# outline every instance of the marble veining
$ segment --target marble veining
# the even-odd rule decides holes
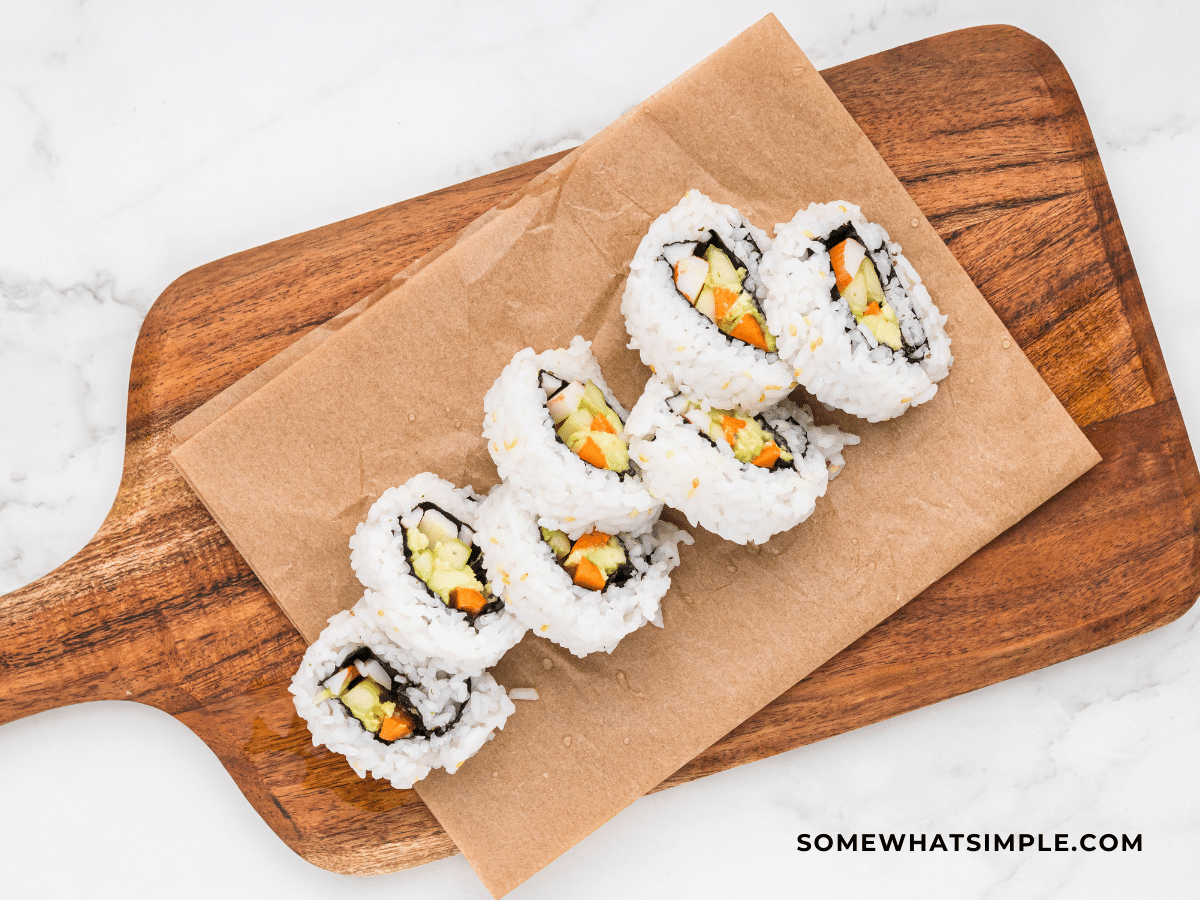
[[[1187,425],[1200,436],[1200,318],[1185,248],[1199,244],[1200,62],[1194,51],[1200,8],[1192,4],[1044,3],[1022,0],[826,3],[614,3],[290,4],[6,1],[0,11],[0,593],[18,588],[69,558],[98,528],[115,494],[121,467],[128,371],[137,331],[153,301],[178,274],[227,254],[575,145],[772,10],[820,68],[954,29],[993,22],[1013,23],[1047,42],[1062,58],[1085,104]],[[1200,875],[1200,780],[1195,763],[1200,742],[1200,610],[1173,624],[1116,646],[812,746],[643,799],[519,889],[513,897],[855,896],[988,898],[1190,896]],[[55,898],[79,893],[71,879],[47,878],[69,858],[91,893],[214,895],[325,897],[351,890],[364,895],[487,896],[461,857],[380,878],[352,880],[314,868],[293,855],[258,818],[211,752],[180,723],[144,706],[106,702],[60,710],[0,727],[0,857],[6,889]],[[797,834],[1022,832],[1141,833],[1141,853],[799,853]]]

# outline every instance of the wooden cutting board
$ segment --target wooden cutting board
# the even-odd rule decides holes
[[[833,68],[823,73],[1102,456],[1101,464],[672,776],[663,787],[771,755],[1074,656],[1165,624],[1182,614],[1200,593],[1200,477],[1084,113],[1065,70],[1048,47],[1014,28],[988,26],[937,37]],[[160,707],[184,722],[214,750],[255,808],[289,846],[316,865],[356,874],[387,872],[452,854],[455,847],[414,793],[358,779],[340,758],[313,746],[285,688],[304,651],[303,641],[168,461],[171,425],[310,330],[377,288],[559,158],[555,155],[214,262],[180,277],[157,300],[141,330],[132,365],[124,475],[113,509],[91,544],[52,574],[0,599],[0,723],[76,701],[127,698]]]

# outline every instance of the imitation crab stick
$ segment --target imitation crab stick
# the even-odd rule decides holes
[[[732,416],[724,416],[722,419],[722,426],[725,438],[731,447],[735,446],[738,431],[746,426],[746,422],[740,418]]]

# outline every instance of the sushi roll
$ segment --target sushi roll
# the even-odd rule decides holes
[[[536,354],[528,348],[517,353],[485,396],[484,438],[503,481],[513,489],[521,503],[536,514],[541,526],[566,532],[573,540],[592,530],[638,534],[650,529],[663,507],[643,486],[638,468],[630,459],[624,426],[626,412],[609,389],[586,341],[576,336],[569,348]]]
[[[297,711],[307,724],[315,744],[344,755],[358,776],[386,779],[396,788],[409,788],[436,767],[453,773],[501,728],[515,709],[502,688],[489,674],[471,676],[446,671],[436,662],[392,643],[372,620],[371,612],[357,607],[333,616],[315,643],[309,647],[289,688]]]
[[[480,499],[469,487],[461,489],[431,473],[422,473],[380,495],[350,540],[352,567],[368,590],[361,603],[371,608],[390,639],[417,652],[440,660],[444,667],[474,675],[492,666],[523,637],[526,627],[506,609],[486,577],[474,528]]]
[[[953,362],[945,321],[914,269],[881,225],[868,221],[856,205],[842,201],[810,205],[787,224],[778,226],[774,243],[762,260],[761,274],[768,293],[763,305],[769,326],[778,336],[779,353],[793,366],[795,379],[820,402],[874,422],[890,419],[932,398]]]
[[[698,525],[738,544],[765,542],[772,534],[792,528],[813,514],[817,498],[825,494],[828,480],[840,472],[844,464],[842,448],[860,440],[832,426],[815,427],[810,411],[787,400],[757,414],[741,410],[722,409],[694,402],[653,377],[629,417],[632,455],[640,462],[648,488],[668,505],[683,512],[691,524]]]
[[[630,339],[629,348],[638,350],[643,363],[675,390],[695,399],[756,412],[787,396],[795,384],[792,367],[777,354],[776,340],[761,306],[767,294],[759,273],[760,259],[771,243],[765,233],[753,226],[734,207],[718,204],[693,189],[677,205],[654,221],[632,260],[621,307]]]
[[[665,522],[657,522],[649,532],[612,534],[593,530],[573,540],[563,531],[539,526],[534,514],[522,506],[513,489],[500,484],[484,500],[478,521],[488,575],[503,593],[507,607],[535,632],[581,657],[596,651],[612,652],[622,638],[650,621],[661,627],[660,602],[670,586],[670,572],[679,562],[678,543],[692,543],[691,535]]]

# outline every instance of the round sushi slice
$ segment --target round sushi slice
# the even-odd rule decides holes
[[[344,755],[357,775],[389,780],[395,788],[409,788],[436,767],[453,773],[502,727],[515,708],[502,687],[488,674],[472,676],[445,671],[437,662],[393,644],[373,621],[371,612],[358,607],[333,616],[315,643],[309,647],[289,688],[299,715],[307,722],[314,744]]]
[[[816,500],[825,493],[828,481],[844,467],[842,448],[860,440],[832,426],[815,427],[810,411],[787,400],[757,414],[696,404],[654,377],[630,415],[631,453],[639,460],[649,490],[686,515],[689,521],[736,543],[763,543],[773,534],[793,527],[814,513]]]
[[[654,221],[633,258],[621,306],[630,339],[629,347],[638,351],[643,362],[676,391],[719,405],[758,411],[787,396],[795,384],[792,367],[777,354],[776,340],[761,306],[767,294],[759,273],[759,261],[771,244],[765,233],[751,225],[734,207],[715,203],[693,189],[673,208]]]
[[[567,533],[573,540],[589,531],[640,533],[650,529],[663,507],[643,486],[637,465],[630,460],[624,426],[626,412],[609,389],[586,340],[576,336],[568,348],[536,354],[529,347],[517,353],[485,396],[484,438],[502,479],[517,495],[521,503],[537,515],[540,525]]]
[[[611,534],[593,530],[572,541],[563,531],[540,527],[534,515],[521,505],[514,491],[505,484],[495,487],[484,502],[478,520],[488,574],[501,588],[509,608],[537,633],[581,657],[596,651],[612,652],[622,638],[648,622],[662,626],[660,603],[670,585],[670,572],[679,562],[678,543],[692,543],[691,535],[665,522],[656,522],[651,531],[635,536],[629,533]]]
[[[494,665],[523,635],[527,628],[505,608],[487,578],[474,532],[480,499],[469,487],[461,489],[431,473],[420,473],[403,485],[384,491],[350,540],[352,567],[368,590],[361,603],[371,608],[390,639],[417,652],[440,660],[444,667],[476,674]]]
[[[890,419],[932,398],[953,362],[945,322],[920,278],[882,226],[868,221],[857,206],[843,200],[811,205],[789,223],[779,226],[773,246],[763,257],[760,272],[768,292],[763,304],[769,326],[778,336],[779,353],[794,367],[794,376],[807,391],[823,403],[874,422]]]

